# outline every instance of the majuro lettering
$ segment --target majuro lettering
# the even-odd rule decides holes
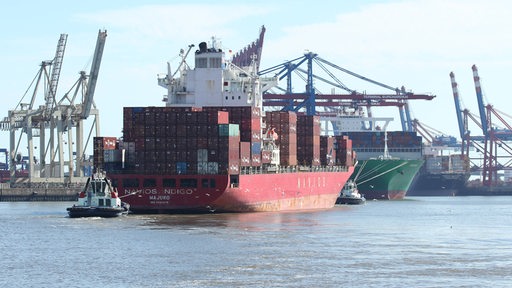
[[[171,196],[167,195],[150,195],[149,198],[150,200],[154,200],[158,201],[167,200],[167,201],[171,199]]]

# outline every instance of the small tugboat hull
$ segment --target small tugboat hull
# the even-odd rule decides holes
[[[357,205],[364,204],[366,201],[364,197],[359,198],[343,197],[338,197],[336,201],[336,204],[342,204],[353,205]]]
[[[336,204],[342,204],[355,205],[364,204],[366,201],[365,197],[359,193],[357,186],[355,182],[349,179],[345,184],[343,188],[336,201]]]
[[[75,206],[67,208],[68,213],[70,218],[87,217],[116,217],[128,213],[128,209],[121,207],[79,207]]]

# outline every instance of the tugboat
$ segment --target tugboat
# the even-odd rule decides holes
[[[89,177],[83,190],[79,194],[78,203],[67,209],[70,218],[83,217],[116,217],[124,214],[128,214],[129,210],[129,204],[122,202],[116,190],[112,185],[110,181],[103,172],[98,172]]]
[[[366,201],[365,197],[360,194],[358,190],[357,186],[355,182],[351,180],[348,180],[345,184],[339,196],[336,201],[336,204],[344,204],[355,205],[364,204]]]

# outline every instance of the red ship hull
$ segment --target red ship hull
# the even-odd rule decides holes
[[[179,184],[174,187],[165,188],[161,185],[168,176],[162,175],[140,175],[126,174],[110,175],[124,201],[130,204],[130,211],[144,213],[162,213],[166,212],[185,213],[218,212],[257,212],[307,210],[332,208],[343,186],[354,170],[352,166],[342,171],[330,172],[305,172],[262,174],[251,174],[239,175],[238,184],[231,183],[228,175],[185,175],[171,176],[178,183],[184,183],[181,179],[196,179],[199,187],[185,187]],[[123,187],[123,179],[139,179],[139,183],[144,183],[146,179],[156,179],[156,187]]]

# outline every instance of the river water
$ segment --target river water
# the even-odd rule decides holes
[[[95,218],[67,218],[66,208],[71,202],[0,202],[0,287],[512,287],[512,197],[418,197],[400,201],[372,201],[360,206],[337,206],[333,209],[311,212],[187,215],[129,215],[111,219]]]

